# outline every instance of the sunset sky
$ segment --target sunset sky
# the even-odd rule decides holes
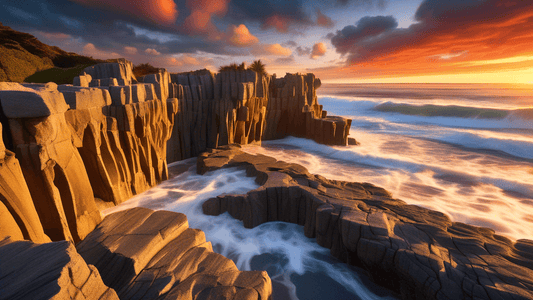
[[[282,76],[287,72],[313,72],[325,82],[470,82],[533,83],[533,1],[506,0],[293,0],[82,0],[3,0],[0,4],[0,22],[17,30],[31,33],[43,42],[70,51],[99,58],[125,57],[137,64],[147,62],[174,72],[205,68],[215,71],[223,64],[246,62],[261,59],[267,66],[267,71]]]

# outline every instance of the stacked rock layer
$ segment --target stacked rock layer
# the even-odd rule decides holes
[[[241,167],[246,169],[249,176],[255,176],[260,187],[243,195],[225,195],[207,200],[203,205],[203,212],[214,216],[226,212],[243,221],[245,227],[251,228],[269,221],[283,221],[303,225],[306,237],[315,237],[318,244],[331,250],[331,254],[347,263],[365,268],[376,282],[398,291],[404,299],[533,299],[533,240],[512,241],[487,228],[478,227],[452,221],[442,213],[415,206],[393,198],[387,191],[371,184],[335,181],[311,174],[302,166],[283,162],[263,155],[251,155],[243,152],[236,146],[227,146],[222,149],[203,154],[198,158],[197,169],[200,174],[225,167]]]
[[[167,158],[169,162],[197,156],[207,149],[229,144],[246,144],[263,140],[279,139],[290,135],[309,138],[323,144],[336,145],[346,145],[351,124],[351,120],[338,117],[326,117],[327,113],[317,101],[316,90],[320,85],[320,81],[311,74],[287,74],[284,78],[262,75],[250,70],[232,70],[214,74],[207,70],[170,75],[170,97],[176,97],[179,102],[179,112],[175,115],[176,120],[171,138],[168,143]],[[151,81],[153,75],[148,75]],[[142,81],[147,82],[145,77]]]
[[[315,89],[320,85],[313,75],[288,74],[282,79],[258,74],[253,71],[231,71],[214,74],[207,70],[171,75],[165,70],[138,79],[133,75],[131,62],[120,60],[116,63],[105,63],[86,68],[82,74],[74,79],[74,85],[0,83],[0,117],[4,147],[0,148],[1,172],[0,193],[2,197],[0,212],[3,216],[0,237],[10,236],[15,239],[30,239],[36,242],[67,240],[79,242],[101,222],[99,208],[116,205],[168,178],[167,163],[196,156],[207,149],[234,143],[244,144],[291,135],[313,138],[320,142],[346,145],[351,120],[326,118],[321,106],[317,103]]]

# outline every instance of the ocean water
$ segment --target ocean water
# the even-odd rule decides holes
[[[323,85],[319,90],[319,101],[330,114],[353,118],[351,134],[361,145],[342,147],[321,145],[309,140],[291,137],[243,147],[246,152],[263,154],[304,165],[311,173],[320,174],[331,179],[373,183],[390,191],[394,197],[407,202],[443,212],[455,221],[488,227],[513,239],[533,239],[533,90],[526,86],[406,84],[396,85]],[[317,245],[314,240],[304,237],[302,226],[277,222],[266,223],[253,229],[245,229],[240,221],[234,219],[226,213],[219,216],[204,216],[200,207],[207,198],[226,193],[245,193],[258,187],[253,178],[246,177],[244,170],[232,169],[218,170],[201,176],[196,174],[195,158],[169,165],[171,179],[116,207],[106,210],[104,214],[138,206],[182,212],[188,216],[190,227],[202,229],[216,251],[232,259],[241,270],[267,270],[272,279],[275,299],[393,299],[395,295],[374,285],[362,270],[348,266],[330,256],[328,250]]]
[[[330,84],[319,88],[319,102],[329,114],[344,116],[353,119],[350,133],[361,145],[344,147],[333,147],[320,145],[308,140],[290,137],[282,140],[263,142],[262,147],[246,147],[246,152],[267,154],[278,159],[297,162],[307,167],[311,173],[320,174],[331,179],[373,183],[390,191],[394,196],[409,203],[440,211],[448,215],[452,220],[490,228],[512,239],[533,239],[533,86],[464,84]]]
[[[217,216],[208,216],[203,214],[201,206],[205,200],[223,194],[243,194],[258,187],[254,178],[246,177],[246,171],[237,169],[226,169],[209,172],[203,175],[196,174],[196,158],[183,161],[169,165],[170,179],[142,193],[115,207],[103,211],[103,215],[135,207],[144,207],[156,210],[165,210],[183,213],[187,215],[190,228],[199,228],[205,232],[206,239],[212,243],[214,251],[232,259],[240,270],[266,270],[271,278],[273,287],[273,299],[397,299],[392,293],[372,283],[363,270],[345,264],[331,256],[328,249],[320,247],[313,239],[305,237],[302,226],[280,222],[265,223],[252,229],[244,228],[242,222],[233,218],[227,213]]]

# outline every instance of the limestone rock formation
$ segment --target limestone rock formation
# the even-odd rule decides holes
[[[264,140],[283,138],[289,135],[312,139],[319,143],[331,145],[347,145],[347,138],[351,124],[351,120],[340,117],[326,117],[326,112],[322,110],[322,105],[318,104],[316,93],[316,89],[320,86],[320,80],[315,78],[314,74],[310,73],[305,75],[297,74],[288,74],[283,78],[273,78],[270,86],[269,99],[267,107],[267,116]]]
[[[15,240],[29,239],[35,242],[66,240],[77,243],[81,253],[99,268],[105,282],[125,298],[160,297],[172,299],[234,297],[238,299],[267,299],[271,293],[270,279],[265,272],[240,272],[230,260],[212,252],[211,246],[199,230],[188,229],[185,217],[171,213],[136,210],[108,217],[102,224],[99,209],[118,204],[168,178],[167,162],[196,156],[207,149],[233,143],[245,144],[288,135],[306,136],[325,143],[345,145],[349,122],[341,118],[327,118],[316,101],[315,76],[295,74],[279,79],[249,71],[232,71],[214,74],[206,70],[172,75],[165,70],[137,79],[133,76],[130,62],[120,60],[115,63],[100,64],[85,69],[82,74],[74,79],[73,85],[0,83],[0,119],[5,147],[0,147],[0,237],[11,236]],[[278,91],[286,96],[271,101]]]
[[[83,161],[72,141],[72,136],[65,118],[65,113],[69,107],[66,103],[62,93],[57,90],[57,85],[51,83],[46,85],[12,84],[7,86],[8,90],[4,90],[6,85],[0,86],[0,101],[4,115],[4,131],[9,137],[11,146],[20,162],[26,182],[31,182],[28,186],[34,204],[45,232],[52,240],[60,240],[65,239],[78,241],[84,238],[100,221],[100,214],[94,202],[94,196]]]
[[[143,208],[135,208],[107,216],[100,225],[77,246],[78,251],[87,262],[96,266],[100,272],[105,283],[116,290],[121,299],[268,299],[271,294],[271,283],[269,277],[265,271],[240,272],[233,262],[219,254],[213,253],[211,243],[206,241],[202,231],[188,228],[187,218],[184,214],[162,211],[154,211]]]
[[[313,74],[288,74],[283,78],[277,79],[271,76],[263,76],[250,70],[242,71],[234,70],[213,74],[207,70],[176,74],[170,74],[169,95],[178,99],[180,108],[176,114],[172,137],[167,144],[167,160],[171,162],[196,156],[207,149],[234,143],[245,144],[264,140],[282,138],[290,135],[309,138],[321,143],[333,145],[346,145],[351,121],[340,117],[327,117],[318,103],[315,89],[321,86]],[[154,78],[149,82],[158,82]]]
[[[6,149],[2,140],[0,140],[0,239],[10,236],[14,240],[21,240],[25,239],[37,242],[47,242],[51,240],[45,235],[27,185],[22,172],[19,162],[15,157],[14,153]],[[0,124],[0,130],[2,129]]]
[[[227,211],[235,218],[243,220],[244,226],[250,228],[269,221],[284,221],[303,225],[306,237],[315,237],[318,244],[331,249],[331,254],[350,264],[366,268],[375,281],[400,292],[403,299],[533,299],[533,240],[519,240],[515,242],[496,234],[490,229],[454,222],[442,213],[411,205],[397,199],[393,199],[387,191],[367,183],[354,183],[329,180],[317,175],[312,175],[302,166],[283,162],[261,155],[250,155],[239,150],[237,146],[228,146],[199,155],[197,169],[200,174],[212,170],[228,167],[245,167],[249,176],[255,176],[260,187],[244,195],[227,195],[207,200],[203,205],[204,214],[217,215]]]
[[[8,238],[0,241],[0,295],[0,299],[91,299],[119,299],[114,290],[106,286],[102,281],[98,271],[93,265],[87,265],[71,243],[65,241],[41,244],[36,244],[30,241],[14,241]]]
[[[19,199],[29,199],[24,206],[27,211],[36,210],[39,218],[24,212],[25,216],[20,216],[21,211],[15,212],[11,200],[3,202],[5,207],[0,207],[2,214],[6,216],[3,228],[14,228],[12,224],[19,223],[19,228],[8,235],[19,238],[23,236],[39,243],[48,239],[41,233],[29,234],[28,230],[37,230],[39,223],[47,236],[56,241],[65,239],[79,242],[101,221],[98,206],[116,205],[168,178],[166,158],[166,144],[171,135],[174,116],[178,110],[178,99],[167,99],[169,75],[164,69],[158,76],[152,76],[154,83],[143,83],[116,87],[117,78],[99,78],[103,76],[116,76],[126,82],[134,80],[129,61],[93,66],[91,75],[83,74],[76,80],[80,86],[48,84],[44,85],[32,84],[0,83],[1,120],[3,127],[3,135],[9,150],[16,153],[24,178],[17,181],[22,186],[29,187],[29,197],[21,187]],[[13,185],[13,176],[6,173],[3,186]],[[100,80],[100,87],[86,87],[88,80]],[[21,226],[27,219],[34,220],[34,224]],[[1,236],[7,236],[8,230],[1,229]],[[6,162],[15,162],[8,153]]]
[[[113,63],[102,63],[92,66],[86,68],[82,71],[86,74],[91,75],[93,80],[98,79],[103,79],[116,78],[118,85],[129,85],[135,82],[137,80],[133,74],[133,67],[132,63],[124,59],[118,59],[118,61]]]

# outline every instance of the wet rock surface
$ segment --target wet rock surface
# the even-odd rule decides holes
[[[245,227],[250,228],[269,221],[283,221],[303,225],[306,236],[316,238],[317,243],[331,250],[331,254],[349,264],[362,267],[368,271],[376,282],[399,292],[404,299],[533,299],[533,240],[519,240],[514,242],[490,229],[454,222],[442,213],[407,204],[401,200],[395,199],[385,190],[368,183],[357,183],[329,180],[323,177],[311,174],[302,166],[284,162],[262,155],[253,155],[242,152],[239,145],[230,145],[199,155],[197,169],[200,174],[221,168],[232,167],[244,167],[249,176],[254,176],[261,187],[244,195],[224,195],[207,200],[203,205],[204,214],[215,215],[228,212],[235,218],[242,220]]]
[[[270,279],[266,271],[239,271],[232,260],[213,252],[211,243],[206,241],[204,233],[199,230],[189,228],[186,216],[180,213],[164,211],[154,211],[144,208],[136,208],[112,214],[106,217],[93,232],[77,245],[77,250],[88,263],[95,265],[102,275],[103,281],[115,290],[121,299],[268,299],[272,292]]]

